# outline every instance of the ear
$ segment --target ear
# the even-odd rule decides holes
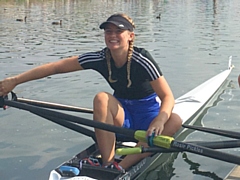
[[[135,33],[134,32],[130,32],[130,34],[129,41],[133,41],[135,36]]]

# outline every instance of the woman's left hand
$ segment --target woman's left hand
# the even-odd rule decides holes
[[[161,135],[164,129],[164,122],[160,120],[156,117],[149,126],[148,130],[147,131],[147,136],[152,136],[152,135],[154,132],[156,137],[157,136]]]

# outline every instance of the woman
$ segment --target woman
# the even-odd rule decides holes
[[[99,26],[104,30],[106,47],[100,51],[96,52],[91,52],[43,65],[13,77],[7,78],[0,82],[0,96],[7,95],[17,85],[29,81],[60,73],[64,73],[87,69],[93,69],[100,73],[114,90],[114,95],[105,92],[101,92],[96,95],[94,99],[93,106],[94,111],[93,120],[110,124],[117,126],[139,130],[146,130],[149,137],[155,132],[155,136],[162,134],[164,135],[173,136],[181,126],[182,122],[180,118],[177,114],[171,113],[174,106],[174,98],[170,88],[157,64],[146,49],[133,46],[135,36],[134,31],[135,26],[131,18],[124,14],[114,14]],[[96,137],[102,157],[102,166],[107,167],[114,168],[119,170],[128,168],[149,154],[128,155],[123,161],[118,164],[114,162],[115,142],[115,134],[110,132],[104,131],[99,129],[95,129]],[[83,162],[96,165],[90,158]],[[137,146],[147,146],[146,143],[139,142]]]

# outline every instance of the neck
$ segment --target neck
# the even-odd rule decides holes
[[[121,51],[112,51],[111,49],[111,55],[113,59],[115,64],[117,67],[121,67],[127,62],[128,50],[126,51],[127,50]]]

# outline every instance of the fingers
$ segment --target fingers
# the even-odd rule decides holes
[[[4,89],[3,83],[1,81],[0,83],[0,96],[5,96],[6,94],[5,90]]]
[[[0,81],[0,96],[4,96],[5,94],[4,95],[4,90],[2,81]]]
[[[154,133],[154,136],[158,136],[161,135],[163,129],[159,127],[152,127],[148,129],[147,132],[147,136],[152,136]]]
[[[5,79],[1,81],[0,82],[0,96],[6,96],[14,87],[15,86],[12,79],[10,78],[6,78],[8,79]]]

